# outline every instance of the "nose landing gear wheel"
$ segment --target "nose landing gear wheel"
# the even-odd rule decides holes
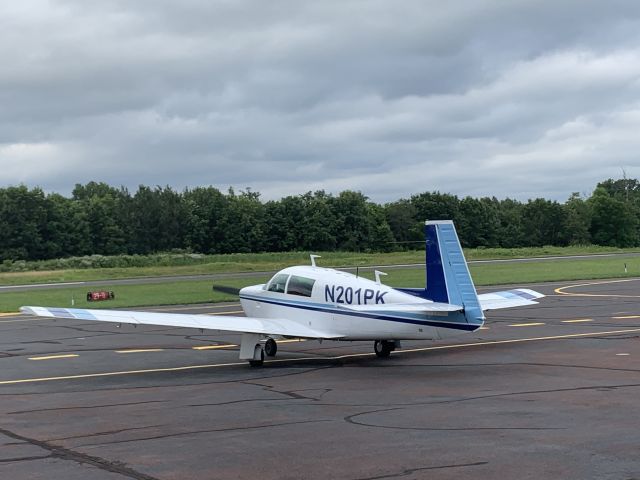
[[[389,357],[392,350],[394,350],[394,343],[384,340],[376,340],[374,343],[374,350],[376,355],[380,358],[384,358]]]
[[[264,346],[264,350],[266,355],[269,357],[273,357],[276,355],[277,349],[277,345],[276,341],[271,338],[268,338]]]

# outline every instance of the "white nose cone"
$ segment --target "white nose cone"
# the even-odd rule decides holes
[[[263,285],[252,285],[254,286],[249,286],[241,288],[239,292],[239,295],[250,295],[255,294],[261,291],[262,291],[262,289]]]

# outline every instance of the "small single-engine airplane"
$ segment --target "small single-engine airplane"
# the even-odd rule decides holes
[[[242,333],[239,357],[254,366],[262,365],[265,356],[276,356],[277,340],[289,338],[347,341],[374,340],[374,351],[380,357],[385,357],[400,346],[400,340],[440,339],[479,329],[486,320],[483,311],[536,304],[535,299],[545,296],[527,288],[477,295],[452,221],[427,221],[425,226],[426,240],[426,288],[394,288],[381,284],[378,271],[374,281],[341,271],[315,266],[315,256],[311,255],[311,266],[293,266],[276,273],[267,284],[244,287],[238,294],[246,317],[181,314],[117,310],[97,310],[27,306],[21,308],[22,313],[36,316],[122,323],[185,327]]]

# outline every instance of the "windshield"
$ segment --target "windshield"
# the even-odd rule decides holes
[[[287,280],[290,275],[284,274],[276,274],[271,280],[268,285],[267,290],[274,292],[284,293]]]

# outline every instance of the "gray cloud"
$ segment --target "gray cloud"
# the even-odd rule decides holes
[[[379,202],[436,189],[463,195],[527,198],[541,196],[563,200],[573,191],[590,192],[598,180],[619,176],[623,166],[630,176],[640,176],[638,128],[640,124],[640,5],[626,1],[506,2],[342,1],[308,2],[284,1],[129,1],[104,2],[27,0],[0,5],[0,185],[22,183],[68,194],[76,183],[97,180],[134,189],[139,185],[250,187],[269,199],[321,188],[332,192],[357,188]]]

